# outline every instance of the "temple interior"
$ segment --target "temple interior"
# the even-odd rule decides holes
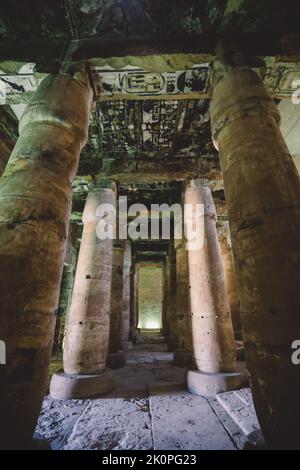
[[[300,4],[290,0],[168,0],[9,0],[0,4],[0,449],[105,450],[201,450],[300,449]]]

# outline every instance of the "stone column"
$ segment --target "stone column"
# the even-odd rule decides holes
[[[167,315],[167,300],[166,281],[166,260],[165,258],[164,263],[162,269],[162,280],[163,284],[162,295],[162,330],[161,332],[162,336],[166,337],[167,333],[166,319]]]
[[[68,229],[72,196],[71,183],[76,173],[81,149],[87,140],[89,115],[92,102],[92,92],[83,73],[78,80],[66,75],[48,75],[43,79],[20,121],[19,136],[0,183],[0,270],[0,339],[6,343],[7,364],[1,366],[0,409],[0,425],[1,445],[4,449],[19,448],[30,440],[36,424],[45,390],[54,330]]]
[[[138,301],[138,263],[134,263],[133,268],[131,272],[131,308],[130,331],[130,338],[133,343],[137,343],[138,333],[138,306],[139,302]]]
[[[129,339],[130,329],[130,304],[131,300],[130,293],[131,295],[130,287],[131,265],[132,265],[131,252],[131,243],[129,239],[126,242],[124,254],[123,279],[123,300],[122,325],[122,346],[124,350],[128,350],[132,349],[132,343]]]
[[[292,363],[292,343],[300,337],[300,318],[299,314],[300,298],[300,182],[298,173],[279,129],[280,116],[277,107],[256,73],[245,67],[228,67],[218,61],[214,64],[213,79],[213,97],[210,110],[214,143],[219,150],[227,204],[235,267],[240,290],[241,316],[247,366],[250,372],[254,402],[260,424],[268,445],[277,448],[300,448],[300,409],[299,405],[300,387],[300,368]]]
[[[113,239],[101,239],[97,230],[98,221],[103,221],[103,217],[97,213],[97,208],[103,204],[109,204],[110,206],[107,222],[113,224],[113,214],[116,202],[116,190],[114,182],[107,182],[101,186],[95,187],[90,191],[85,206],[82,219],[84,225],[78,259],[72,298],[67,325],[63,358],[64,371],[53,375],[50,386],[50,395],[54,398],[60,399],[67,398],[86,398],[99,395],[108,391],[113,388],[113,372],[105,367],[108,349],[110,316],[112,264],[112,249]]]
[[[185,204],[190,204],[193,209],[189,220],[185,217],[185,227],[188,243],[192,240],[194,227],[198,226],[200,231],[197,235],[200,240],[199,247],[188,245],[188,256],[190,287],[192,322],[193,347],[196,364],[198,371],[188,371],[188,389],[193,393],[205,396],[214,396],[222,391],[240,388],[245,380],[245,375],[235,371],[235,347],[233,330],[228,301],[225,276],[216,226],[216,212],[210,189],[202,186],[201,180],[191,180],[187,186],[185,192]],[[196,206],[202,207],[202,212],[196,213]]]
[[[62,279],[60,288],[60,292],[58,308],[55,329],[53,349],[54,352],[62,352],[63,346],[63,339],[65,331],[66,323],[67,318],[71,301],[74,281],[74,267],[68,263],[64,263]]]
[[[123,300],[123,277],[124,255],[124,248],[120,246],[114,246],[113,251],[112,285],[110,322],[109,345],[109,351],[107,363],[109,367],[113,368],[113,369],[121,367],[125,364],[125,355],[122,349],[122,322]]]
[[[61,353],[63,351],[66,328],[66,324],[72,297],[73,285],[74,285],[76,266],[78,257],[79,245],[80,247],[79,236],[81,239],[82,227],[74,223],[71,222],[69,226],[69,231],[65,256],[63,272],[60,288],[60,293],[55,330],[53,348],[53,352]]]
[[[177,346],[177,330],[176,307],[176,254],[174,246],[174,241],[172,238],[170,241],[169,253],[166,259],[166,318],[167,340],[168,351],[174,351]]]
[[[177,331],[177,347],[174,353],[174,363],[179,366],[185,366],[193,364],[193,351],[192,336],[191,315],[189,281],[188,260],[188,253],[184,241],[182,241],[176,248],[176,307],[177,311],[176,313],[177,325],[176,323]]]
[[[218,223],[219,240],[221,248],[221,252],[222,256],[226,279],[228,299],[229,303],[234,332],[235,340],[242,341],[241,323],[240,316],[240,304],[238,292],[238,288],[235,270],[234,268],[232,252],[231,241],[228,224],[228,221],[223,221]]]

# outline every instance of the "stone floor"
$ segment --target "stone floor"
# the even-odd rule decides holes
[[[209,400],[189,394],[185,388],[186,370],[172,365],[172,353],[166,352],[164,344],[139,344],[131,351],[126,353],[127,361],[125,366],[116,371],[116,387],[112,392],[98,399],[74,400],[53,400],[49,396],[45,397],[35,437],[48,442],[52,449],[61,450],[73,449],[138,450],[146,449],[167,450],[202,450],[206,449],[231,450],[244,448],[258,429],[256,418],[249,389],[245,389],[238,393],[232,392],[218,396],[218,400]],[[52,362],[52,371],[59,367],[60,362],[58,358]]]

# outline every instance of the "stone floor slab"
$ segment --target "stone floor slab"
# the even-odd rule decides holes
[[[133,399],[103,398],[90,401],[89,405],[76,423],[72,432],[63,448],[65,450],[129,450],[133,449],[137,450],[153,448],[148,399]]]
[[[218,401],[217,399],[213,398],[209,398],[208,400],[214,412],[231,438],[238,450],[243,450],[248,442],[248,438],[241,429]]]
[[[74,426],[89,404],[89,400],[57,400],[53,399],[49,396],[45,397],[37,426],[34,436],[35,439],[46,441],[50,444],[51,449],[58,450],[62,448],[73,431]]]
[[[142,449],[173,450],[235,449],[242,448],[247,441],[245,433],[251,430],[249,426],[238,425],[228,413],[228,409],[240,424],[241,419],[240,404],[241,400],[248,411],[253,407],[250,391],[241,391],[234,397],[235,407],[225,393],[219,397],[223,404],[216,400],[212,403],[203,397],[192,395],[186,391],[186,369],[174,366],[171,361],[172,353],[166,352],[164,345],[152,345],[147,342],[147,350],[143,350],[144,345],[139,345],[127,353],[127,365],[115,371],[116,388],[100,398],[80,400],[56,400],[46,397],[36,430],[35,438],[48,441],[52,449],[138,450]],[[54,364],[55,370],[59,366],[57,357]]]
[[[255,431],[259,430],[260,428],[257,418],[253,402],[251,391],[248,387],[240,390],[222,393],[217,396],[217,400],[224,408],[231,417],[242,430],[246,435],[248,435]]]
[[[155,450],[177,450],[181,449],[186,450],[234,450],[235,448],[221,423],[211,408],[207,400],[201,397],[191,395],[187,392],[174,392],[171,394],[157,394],[150,396],[150,410],[152,419],[152,423],[154,446]]]

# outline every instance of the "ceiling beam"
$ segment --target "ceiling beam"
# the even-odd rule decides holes
[[[40,71],[47,71],[59,66],[64,62],[74,63],[82,61],[87,61],[94,58],[102,58],[128,56],[137,56],[157,54],[195,53],[215,55],[215,51],[220,40],[224,40],[224,36],[210,33],[211,34],[189,34],[138,36],[130,38],[126,37],[111,38],[95,37],[82,39],[66,38],[56,39],[47,38],[17,39],[3,38],[0,43],[0,60],[16,60],[32,62],[37,62]],[[300,56],[300,34],[277,34],[266,31],[261,33],[239,33],[230,35],[230,43],[237,45],[238,49],[244,57],[263,56]]]

